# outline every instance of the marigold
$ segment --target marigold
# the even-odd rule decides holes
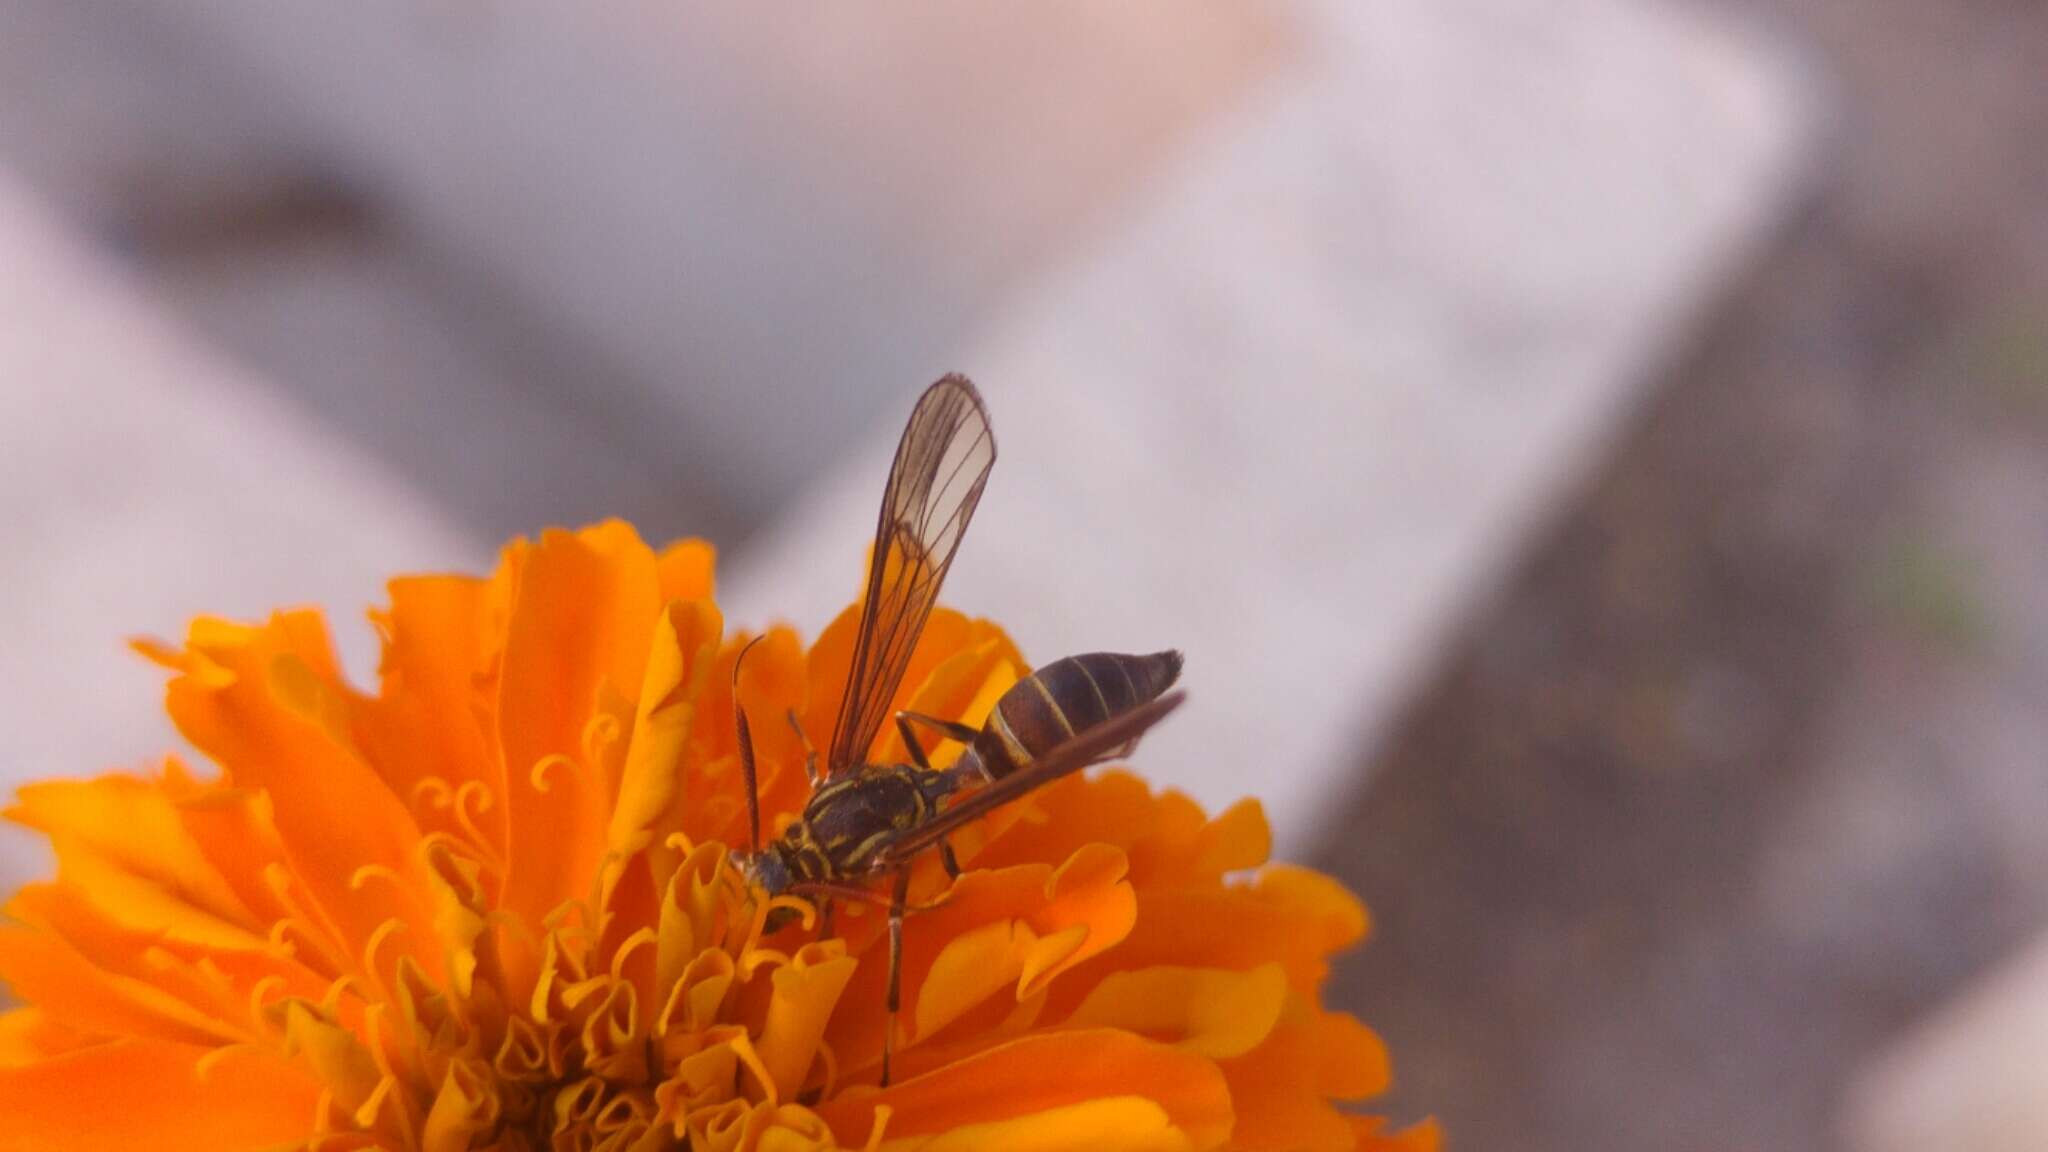
[[[610,523],[509,545],[493,577],[413,576],[391,583],[377,691],[345,683],[317,612],[285,611],[256,626],[200,618],[181,647],[138,645],[170,670],[169,715],[221,774],[205,780],[171,758],[157,772],[25,787],[10,817],[49,836],[58,876],[18,892],[0,929],[0,975],[27,1006],[0,1017],[0,1149],[703,1149],[1428,1149],[1433,1126],[1394,1134],[1330,1104],[1383,1090],[1388,1059],[1372,1032],[1317,1002],[1329,955],[1365,933],[1364,908],[1328,877],[1266,862],[1268,827],[1250,800],[1210,820],[1190,801],[1119,772],[1066,779],[965,829],[955,842],[967,870],[939,905],[908,922],[896,1083],[875,1088],[885,1022],[880,914],[848,907],[830,940],[799,922],[764,934],[768,912],[727,860],[745,838],[729,679],[743,636],[728,634],[713,598],[712,549],[696,540],[653,551],[626,525]],[[925,631],[897,705],[977,721],[1026,666],[996,626],[940,610]],[[806,651],[789,629],[772,629],[747,662],[737,690],[754,716],[795,715],[820,742],[844,685],[853,620],[849,611]],[[788,821],[807,793],[798,736],[782,724],[757,724],[764,810]],[[927,899],[947,888],[933,868],[913,885]]]

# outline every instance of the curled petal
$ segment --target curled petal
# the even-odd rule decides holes
[[[421,1142],[422,1152],[460,1152],[471,1147],[476,1138],[488,1132],[499,1122],[500,1102],[490,1080],[488,1071],[475,1061],[463,1060],[451,1062],[427,1115]]]
[[[813,1064],[829,1018],[857,965],[853,957],[847,955],[843,942],[834,940],[807,945],[795,953],[790,962],[772,973],[772,996],[758,1042],[760,1054],[781,1100],[793,1099]]]

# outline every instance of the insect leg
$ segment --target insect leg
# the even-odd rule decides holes
[[[889,966],[886,1001],[887,1015],[880,1081],[880,1086],[885,1087],[890,1083],[892,1058],[899,1013],[902,948],[902,933],[909,878],[909,869],[898,869],[890,907],[889,934]]]
[[[789,894],[813,898],[829,898],[855,904],[889,906],[889,898],[854,884],[816,881],[792,885],[788,890]],[[908,915],[934,910],[947,903],[947,894],[941,893],[938,898],[924,904],[903,904],[903,911]]]
[[[940,839],[939,846],[942,863],[950,879],[957,880],[961,873],[961,869],[950,843],[950,839]]]
[[[761,850],[760,825],[760,809],[755,756],[749,723],[739,700],[738,684],[740,672],[747,654],[765,635],[751,640],[741,651],[735,662],[732,675],[733,703],[738,746],[747,798],[749,817],[749,848],[751,853],[758,854]]]
[[[817,905],[819,916],[818,940],[823,941],[831,938],[833,933],[835,905],[830,895],[823,895],[818,898]]]
[[[957,741],[971,744],[981,734],[978,728],[956,721],[950,721],[913,711],[904,710],[897,713],[899,725],[904,725],[908,722],[915,722],[940,732]],[[904,730],[908,742],[907,725]]]
[[[914,734],[909,717],[910,713],[900,712],[895,716],[900,735],[913,762],[920,770],[932,771],[927,754]]]
[[[815,789],[819,781],[818,768],[818,754],[801,725],[793,707],[786,710],[785,716],[790,727],[797,737],[805,753],[805,766],[807,778]]]

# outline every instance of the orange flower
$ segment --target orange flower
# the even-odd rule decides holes
[[[727,855],[745,837],[730,676],[743,636],[728,634],[712,596],[712,550],[692,540],[655,552],[613,523],[511,544],[491,579],[423,575],[393,581],[377,691],[344,682],[318,614],[286,611],[257,626],[199,619],[182,647],[140,646],[170,669],[169,714],[221,774],[206,780],[170,759],[156,773],[26,787],[10,816],[50,837],[58,876],[17,893],[0,928],[0,975],[27,1006],[0,1017],[0,1150],[61,1148],[712,1149],[1426,1149],[1437,1143],[1430,1127],[1394,1135],[1329,1103],[1376,1094],[1388,1082],[1385,1051],[1364,1025],[1317,1003],[1328,956],[1364,934],[1364,909],[1329,878],[1265,863],[1269,833],[1254,802],[1213,818],[1122,773],[1068,778],[962,831],[960,881],[920,866],[913,899],[942,902],[908,920],[896,1083],[876,1089],[884,1028],[882,916],[848,907],[832,940],[797,922],[764,935],[769,906],[748,890]],[[1025,667],[1000,629],[941,610],[928,627],[897,704],[977,722]],[[738,689],[753,716],[794,716],[822,744],[845,680],[853,622],[849,612],[808,650],[779,628],[753,651]],[[756,724],[764,810],[786,823],[807,795],[799,737],[780,722]]]

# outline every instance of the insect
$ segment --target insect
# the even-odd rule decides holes
[[[979,394],[967,378],[949,374],[927,389],[910,415],[885,486],[847,684],[822,766],[806,741],[813,792],[800,815],[779,838],[763,845],[751,728],[735,693],[735,717],[750,824],[749,850],[737,860],[748,881],[769,897],[788,892],[818,903],[821,934],[830,933],[832,900],[883,903],[870,884],[889,877],[887,1016],[880,1082],[888,1085],[900,994],[902,935],[911,863],[923,852],[937,848],[949,876],[960,871],[947,837],[959,827],[1060,777],[1129,752],[1140,735],[1179,705],[1185,693],[1168,691],[1180,675],[1181,655],[1172,651],[1143,655],[1091,653],[1063,658],[1018,681],[999,699],[983,728],[904,711],[894,718],[913,763],[875,764],[868,757],[996,458],[994,437]],[[915,730],[918,725],[966,744],[961,756],[945,770],[934,770]]]

